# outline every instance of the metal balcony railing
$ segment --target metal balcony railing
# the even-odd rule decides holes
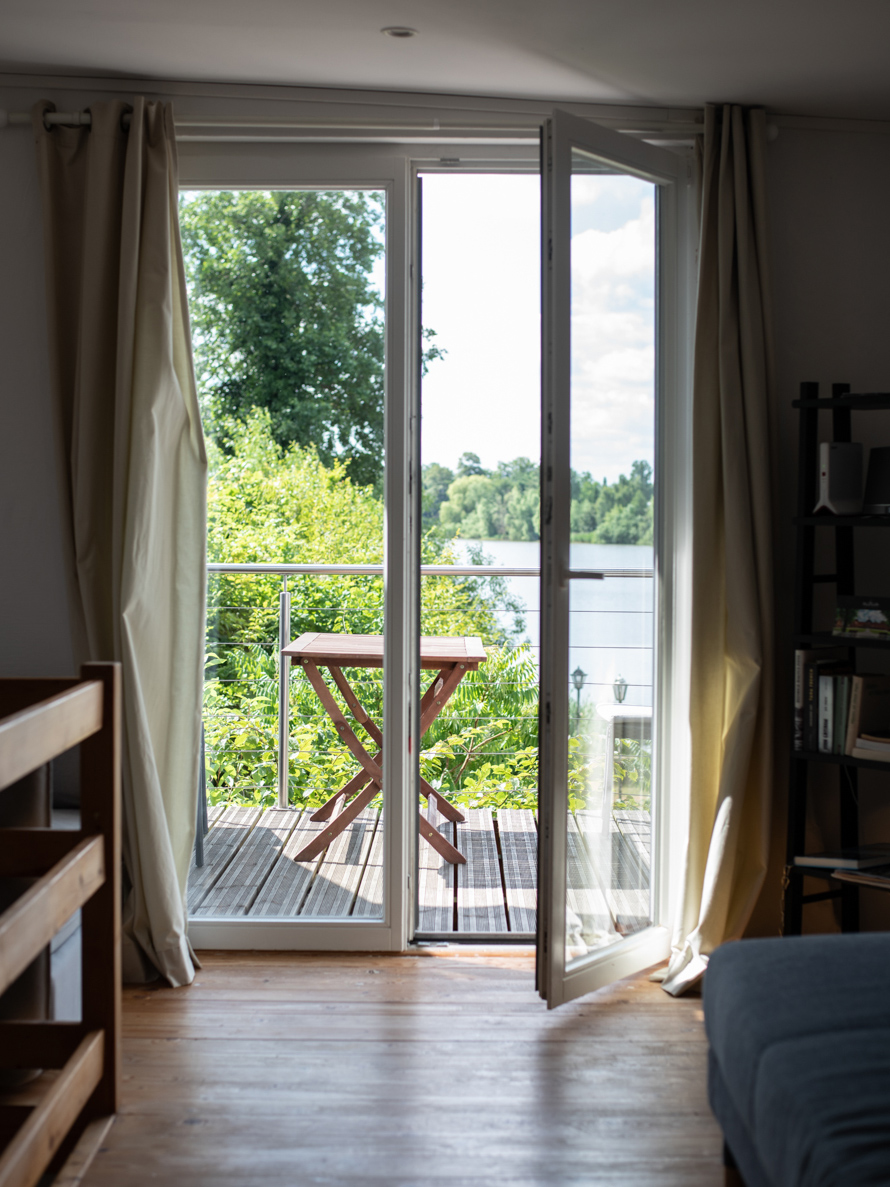
[[[360,633],[382,633],[383,616],[382,565],[211,563],[207,565],[208,575],[280,578],[277,600],[277,644],[271,633],[248,641],[212,637],[214,620],[228,612],[251,612],[262,617],[264,611],[267,630],[272,627],[274,603],[267,584],[264,593],[265,599],[234,605],[208,599],[209,640],[217,652],[232,647],[259,646],[280,656],[281,649],[291,641],[293,617],[338,624],[360,621],[363,628]],[[293,605],[289,580],[304,577],[365,577],[379,580],[379,604],[314,606]],[[289,782],[291,721],[290,672],[278,657],[277,720],[277,750],[275,754],[278,806],[287,807],[289,803]],[[421,578],[537,579],[541,573],[537,567],[512,567],[499,565],[465,564],[461,565],[425,565],[421,567]],[[626,657],[642,673],[651,672],[651,643],[579,642],[572,643],[572,652],[624,651],[638,655]],[[652,569],[616,569],[572,572],[571,576],[599,579],[653,579]],[[571,611],[575,619],[591,614],[648,615],[650,610],[624,607],[606,610],[586,609]],[[651,678],[627,681],[628,689],[643,697],[651,687]],[[611,681],[591,679],[585,681],[585,688],[611,690]],[[425,607],[424,612],[428,620],[454,609],[447,607]],[[535,608],[523,610],[524,615],[532,616],[540,613]],[[319,704],[319,718],[324,715]]]

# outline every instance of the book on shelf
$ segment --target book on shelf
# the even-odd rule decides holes
[[[890,677],[877,674],[857,674],[851,678],[850,699],[844,753],[853,757],[864,757],[856,754],[858,739],[864,735],[877,736],[890,727]]]
[[[840,672],[852,675],[852,666],[842,653],[835,651],[804,649],[795,651],[794,729],[794,749],[812,751],[820,750],[823,728],[831,737],[834,745],[834,689],[820,688],[820,676],[829,676]]]
[[[866,845],[809,855],[799,855],[794,858],[794,866],[836,870],[862,870],[890,863],[890,843]]]
[[[840,637],[864,637],[882,639],[890,639],[890,599],[877,597],[845,595],[838,595],[836,602],[836,608],[832,635]]]
[[[857,743],[853,748],[850,756],[855,758],[869,761],[886,762],[890,763],[890,748],[887,748],[867,743],[863,743],[861,739],[857,739]]]
[[[864,870],[858,870],[836,869],[831,876],[838,880],[856,885],[861,885],[873,887],[885,890],[890,890],[890,864],[877,866]]]

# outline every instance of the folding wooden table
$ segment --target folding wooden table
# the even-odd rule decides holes
[[[312,821],[330,821],[329,826],[295,855],[295,860],[308,860],[320,855],[329,844],[367,806],[382,787],[382,732],[369,716],[343,673],[343,668],[375,668],[383,666],[383,636],[312,633],[304,634],[282,650],[282,658],[301,666],[342,740],[360,763],[360,771],[311,816]],[[423,695],[420,707],[420,736],[426,733],[465,675],[479,667],[488,658],[479,638],[422,636],[420,640],[420,668],[438,671]],[[466,858],[420,814],[419,833],[449,864],[463,864]],[[376,754],[370,754],[351,727],[318,668],[326,667],[352,715],[376,745]],[[450,821],[461,822],[466,818],[422,777],[421,792]]]

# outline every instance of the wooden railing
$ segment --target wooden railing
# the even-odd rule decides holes
[[[76,1182],[101,1142],[118,1106],[120,1010],[120,672],[117,664],[87,664],[81,670],[81,680],[0,680],[0,795],[16,795],[14,784],[75,745],[81,745],[81,829],[74,831],[45,828],[0,828],[0,878],[35,878],[33,884],[0,915],[0,995],[28,968],[70,916],[80,908],[82,932],[82,1022],[0,1021],[0,1069],[33,1069],[36,1077],[24,1086],[0,1094],[0,1187],[33,1187],[45,1172],[58,1170],[60,1181]]]

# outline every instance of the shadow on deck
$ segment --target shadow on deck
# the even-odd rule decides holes
[[[297,861],[296,856],[326,824],[312,821],[308,811],[218,804],[210,810],[202,868],[192,863],[189,878],[189,912],[194,918],[381,918],[383,901],[383,817],[376,809],[366,809],[315,860]],[[467,822],[453,825],[431,811],[430,820],[467,858],[466,864],[455,867],[443,861],[429,845],[420,842],[418,856],[418,932],[427,933],[510,934],[525,941],[534,937],[536,924],[537,876],[537,827],[535,813],[529,810],[462,809]],[[598,875],[591,841],[597,823],[583,813],[570,817],[568,837],[568,909],[578,919],[578,944],[591,943],[591,937],[631,933],[648,920],[650,826],[647,812],[616,810],[612,813],[608,852],[600,865],[611,867]]]

